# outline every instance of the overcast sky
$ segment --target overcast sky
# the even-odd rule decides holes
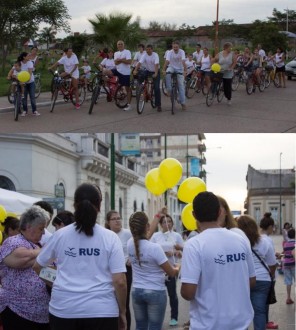
[[[180,25],[184,23],[197,26],[206,25],[211,25],[216,18],[216,14],[217,0],[198,1],[194,0],[152,0],[146,1],[124,0],[110,0],[106,1],[100,0],[86,0],[82,1],[74,0],[63,0],[67,7],[72,18],[70,23],[72,32],[92,32],[91,26],[87,19],[94,18],[96,13],[101,13],[108,14],[114,11],[124,12],[133,14],[133,19],[140,15],[142,27],[146,27],[150,21],[165,22]],[[228,0],[219,0],[219,20],[224,19],[233,19],[235,23],[249,23],[257,19],[263,20],[272,15],[273,8],[282,11],[288,8],[292,10],[296,9],[295,0],[250,0],[246,1]]]
[[[247,184],[246,179],[248,164],[257,169],[279,169],[280,165],[280,154],[282,151],[281,162],[282,169],[290,169],[295,166],[296,138],[295,134],[228,134],[205,134],[206,138],[205,142],[207,149],[205,154],[207,161],[205,168],[207,172],[207,190],[225,197],[233,210],[243,210],[243,204],[247,194]]]

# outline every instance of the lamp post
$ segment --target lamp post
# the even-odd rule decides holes
[[[115,208],[115,148],[114,133],[111,133],[111,161],[110,172],[111,170],[110,176],[111,182],[110,187],[111,205],[110,205],[112,210],[116,209]]]
[[[280,163],[279,180],[279,196],[280,200],[279,217],[280,233],[281,235],[282,233],[282,182],[281,167],[281,163],[282,151],[280,154]]]
[[[218,51],[218,35],[219,19],[219,0],[217,0],[216,18],[215,35],[215,55],[217,55]]]

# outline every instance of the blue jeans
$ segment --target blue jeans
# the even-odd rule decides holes
[[[256,283],[255,287],[251,289],[251,293],[250,295],[252,304],[254,311],[254,321],[253,319],[254,326],[254,330],[265,330],[266,328],[267,312],[268,312],[266,303],[269,290],[271,283],[270,281],[256,281]]]
[[[35,112],[36,110],[35,90],[35,82],[33,82],[25,85],[24,95],[23,102],[23,110],[26,112],[28,112],[27,100],[28,94],[29,94],[32,110],[32,112]]]
[[[168,73],[175,73],[173,72],[179,73],[183,73],[181,74],[177,74],[177,78],[179,95],[180,102],[181,104],[185,104],[185,91],[184,78],[183,71],[181,70],[177,70],[171,67],[168,67],[166,71]],[[166,78],[166,89],[167,89],[169,93],[171,93],[172,87],[171,79],[171,75],[167,73]]]
[[[136,323],[136,330],[161,330],[165,314],[167,299],[166,290],[152,290],[148,289],[132,288],[132,300]]]
[[[165,282],[167,289],[169,297],[170,304],[171,310],[171,319],[179,320],[178,319],[178,298],[176,290],[176,277],[168,277],[169,280]]]

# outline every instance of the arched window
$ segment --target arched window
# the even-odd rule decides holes
[[[134,212],[138,211],[137,210],[137,204],[136,200],[134,200],[133,207]]]
[[[12,191],[16,191],[15,185],[13,183],[10,179],[4,176],[0,176],[0,188]]]
[[[144,212],[144,203],[142,201],[141,206],[141,211]]]

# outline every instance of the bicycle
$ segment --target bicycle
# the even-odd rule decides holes
[[[266,67],[263,69],[263,73],[265,78],[265,88],[268,88],[270,85],[272,81],[275,87],[279,87],[279,78],[277,74],[276,73],[276,68]]]
[[[240,83],[245,84],[247,80],[248,77],[246,72],[243,66],[241,65],[235,69],[232,81],[232,91],[236,91],[237,90]]]
[[[224,95],[223,84],[223,73],[221,72],[215,72],[211,71],[210,80],[211,78],[211,86],[206,96],[206,102],[207,106],[211,106],[213,103],[216,96],[219,104],[223,99]]]
[[[41,81],[41,74],[39,73],[32,73],[34,74],[35,88],[35,98],[36,100],[39,96],[41,92],[41,86],[42,88]]]
[[[171,75],[171,79],[172,83],[171,87],[172,87],[170,94],[171,104],[171,114],[174,115],[175,113],[175,103],[178,102],[179,104],[178,97],[178,86],[177,75],[182,75],[184,74],[180,72],[176,72],[170,73],[172,72],[166,72],[166,75]]]
[[[191,76],[188,80],[187,78],[185,93],[186,97],[190,99],[191,98],[196,94],[194,93],[200,93],[201,90],[204,96],[205,94],[206,96],[205,80],[204,76],[200,70],[198,68],[197,72],[196,70],[192,72]]]
[[[21,115],[22,100],[21,89],[21,85],[19,81],[17,79],[16,83],[15,88],[13,95],[14,113],[14,120],[17,121],[18,121],[18,117],[20,113]]]
[[[250,95],[255,92],[257,86],[260,92],[263,92],[265,88],[265,78],[263,74],[261,72],[260,74],[260,78],[259,82],[256,74],[254,69],[249,75],[249,76],[246,83],[246,91],[248,95]]]
[[[50,112],[53,112],[55,105],[59,92],[63,95],[63,98],[65,102],[71,101],[73,105],[76,105],[76,100],[74,97],[74,89],[71,83],[71,79],[72,78],[68,79],[65,77],[60,77],[58,71],[52,72],[54,71],[50,70],[48,71],[53,74],[52,89],[52,94],[51,101]],[[78,82],[79,104],[80,107],[83,103],[85,99],[86,95],[86,88],[84,84],[84,82]]]
[[[114,79],[104,76],[102,71],[98,70],[95,74],[95,78],[91,100],[89,111],[89,114],[91,114],[94,106],[96,104],[101,92],[106,93],[107,97],[107,101],[110,102],[114,99],[117,107],[122,108],[127,107],[127,92],[125,87],[120,85],[116,76]]]
[[[136,96],[137,110],[138,114],[142,114],[146,103],[150,101],[152,108],[156,107],[155,103],[154,86],[154,82],[152,76],[147,76],[142,83],[138,82],[136,90]]]

